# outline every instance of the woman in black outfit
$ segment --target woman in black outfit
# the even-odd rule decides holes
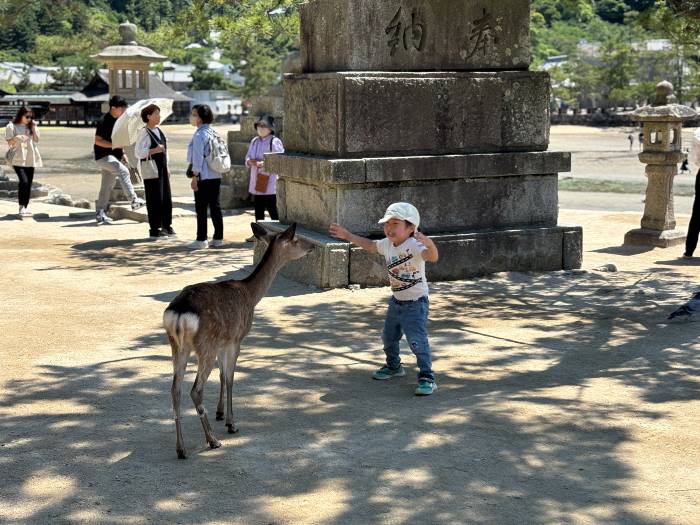
[[[160,108],[154,103],[142,109],[141,117],[146,125],[141,131],[136,146],[136,154],[141,160],[141,172],[144,179],[144,184],[148,217],[150,229],[149,237],[153,239],[175,236],[176,234],[172,227],[172,202],[170,185],[169,181],[170,171],[168,166],[167,139],[165,133],[157,126],[160,122]],[[157,169],[157,176],[149,171],[143,163],[154,162]]]

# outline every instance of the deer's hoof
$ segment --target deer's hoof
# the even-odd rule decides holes
[[[239,429],[235,427],[233,426],[235,425],[227,425],[229,434],[233,434],[238,433]]]
[[[217,421],[221,421],[224,420],[224,413],[222,412],[216,412],[216,419]]]
[[[217,440],[214,440],[208,443],[211,449],[215,449],[221,447],[221,443]]]
[[[179,459],[187,459],[187,457],[186,453],[184,449],[179,449],[178,447],[177,452],[177,454]]]

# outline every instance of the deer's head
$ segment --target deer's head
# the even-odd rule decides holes
[[[311,243],[300,238],[295,235],[296,229],[296,223],[294,223],[285,231],[277,234],[273,233],[256,223],[250,223],[254,236],[268,246],[268,250],[272,250],[275,257],[289,261],[301,258],[312,250],[313,246]]]

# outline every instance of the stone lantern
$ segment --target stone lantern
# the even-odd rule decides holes
[[[627,232],[624,243],[628,245],[641,245],[667,247],[682,244],[685,240],[685,233],[675,229],[676,225],[673,200],[673,182],[677,172],[677,164],[683,160],[682,143],[682,121],[697,116],[694,109],[674,103],[673,86],[667,81],[662,81],[656,87],[654,104],[637,109],[633,114],[634,119],[643,123],[644,132],[643,149],[639,156],[640,161],[646,165],[646,174],[648,178],[644,214],[641,221],[641,227]]]
[[[166,61],[167,57],[159,54],[147,47],[138,44],[136,40],[136,26],[128,22],[119,25],[121,41],[118,45],[108,46],[99,53],[91,57],[106,64],[109,71],[109,96],[118,95],[123,97],[130,103],[150,97],[149,74],[151,63]]]

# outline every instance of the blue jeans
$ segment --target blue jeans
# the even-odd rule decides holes
[[[432,368],[431,352],[427,335],[427,324],[429,308],[429,302],[426,296],[414,301],[400,301],[392,297],[389,301],[382,337],[387,366],[395,370],[401,363],[399,343],[404,333],[410,347],[417,359],[419,369],[418,378],[434,380]]]

